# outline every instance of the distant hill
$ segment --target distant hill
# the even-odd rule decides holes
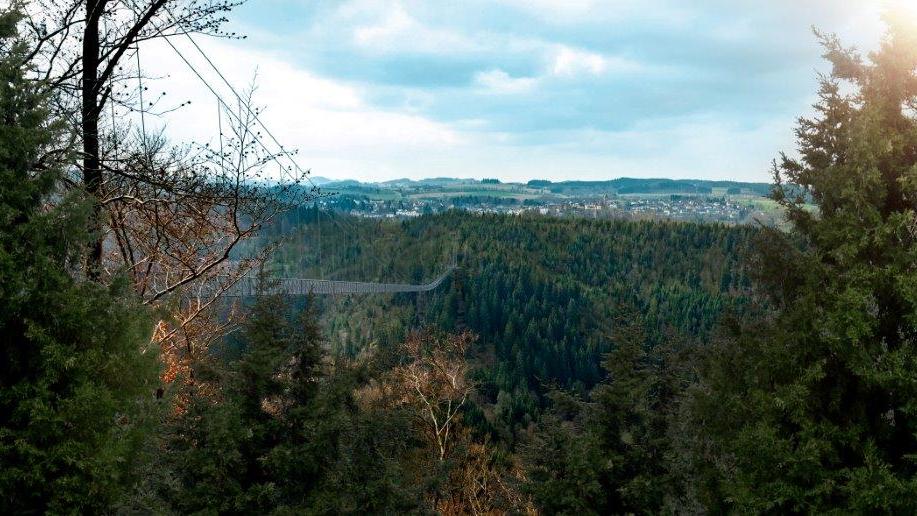
[[[438,177],[434,178],[427,178],[416,180],[406,178],[386,181],[376,184],[394,187],[412,187],[425,186],[429,187],[438,186],[448,186],[472,183],[476,183],[479,181],[472,179],[466,179],[443,177]]]
[[[356,180],[330,180],[323,183],[319,183],[313,179],[313,181],[319,186],[326,188],[339,188],[358,187],[364,184]]]
[[[309,177],[311,181],[318,186],[337,181],[332,179],[321,176],[312,176],[310,175]]]
[[[725,190],[732,194],[768,195],[772,185],[765,183],[684,179],[675,179],[655,178],[651,179],[629,178],[619,178],[605,181],[572,181],[554,182],[546,180],[532,180],[525,184],[532,188],[544,189],[556,194],[579,194],[594,193],[631,194],[710,194],[716,189]]]
[[[716,194],[768,196],[772,187],[769,183],[745,182],[718,180],[650,178],[622,178],[598,181],[582,181],[576,180],[555,182],[548,180],[531,180],[526,183],[502,183],[495,179],[475,180],[477,179],[440,177],[415,180],[406,178],[377,182],[362,182],[355,180],[332,180],[320,177],[312,177],[315,183],[326,189],[411,189],[466,187],[470,185],[483,185],[502,188],[525,187],[559,195],[587,196],[600,194]]]

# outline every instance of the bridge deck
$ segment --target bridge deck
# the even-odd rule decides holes
[[[295,296],[312,294],[317,295],[338,295],[380,293],[424,292],[436,289],[453,271],[455,267],[450,267],[445,272],[429,283],[421,284],[383,283],[325,280],[298,278],[284,278],[277,280],[277,285],[268,291],[268,293]],[[238,282],[223,295],[231,297],[242,297],[253,296],[258,293],[258,279],[251,277],[246,277]]]

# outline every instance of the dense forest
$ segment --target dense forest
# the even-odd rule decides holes
[[[876,52],[863,56],[831,35],[818,34],[833,71],[822,77],[814,114],[798,121],[796,153],[775,161],[773,196],[789,223],[783,228],[449,213],[387,223],[319,211],[301,180],[267,186],[257,178],[274,157],[259,151],[244,119],[223,150],[174,148],[99,125],[107,102],[113,102],[119,60],[139,42],[163,35],[153,18],[216,34],[230,5],[198,3],[165,19],[156,1],[134,18],[137,3],[101,3],[63,4],[58,28],[35,23],[17,10],[0,10],[0,512],[6,514],[64,513],[255,514],[417,513],[421,514],[866,513],[910,514],[917,511],[917,183],[917,24],[888,16],[888,34]],[[276,293],[277,279],[290,276],[419,283],[455,264],[447,282],[429,293],[386,296],[292,297]],[[256,276],[256,296],[233,296],[233,283]]]
[[[271,265],[283,277],[313,277],[419,283],[440,273],[454,261],[458,267],[447,283],[433,292],[330,299],[323,310],[332,351],[352,358],[368,346],[393,347],[411,331],[431,327],[449,331],[470,330],[478,336],[476,348],[482,366],[476,373],[482,403],[504,420],[491,422],[512,435],[512,429],[530,423],[544,405],[544,396],[549,388],[571,389],[584,394],[605,376],[600,362],[624,326],[640,325],[649,347],[677,338],[699,342],[710,337],[718,320],[727,313],[736,316],[746,310],[750,285],[741,260],[759,231],[752,227],[658,222],[599,221],[535,216],[476,215],[458,211],[400,222],[358,219],[335,213],[320,213],[309,207],[288,213],[275,229],[288,238]]]

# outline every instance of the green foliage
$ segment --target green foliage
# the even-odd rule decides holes
[[[778,188],[774,197],[787,207],[794,234],[766,233],[756,267],[761,273],[757,282],[776,310],[763,320],[735,322],[727,337],[713,346],[693,404],[695,431],[707,439],[697,452],[714,458],[715,469],[704,468],[707,500],[741,512],[914,512],[917,508],[912,494],[917,487],[917,308],[915,204],[917,197],[917,123],[912,110],[917,97],[917,26],[889,16],[890,30],[879,50],[865,58],[843,47],[835,37],[820,35],[834,71],[822,80],[816,117],[801,119],[797,131],[800,159],[784,156],[776,170],[777,181],[796,183],[818,204],[818,214],[805,210],[803,196]]]
[[[129,474],[133,451],[150,423],[146,416],[156,387],[156,353],[147,349],[151,327],[148,315],[135,304],[120,281],[109,288],[74,279],[72,270],[91,239],[85,232],[88,210],[78,196],[61,197],[54,191],[61,174],[48,152],[58,142],[59,128],[49,119],[46,96],[40,92],[41,84],[25,79],[25,46],[15,38],[16,13],[0,12],[0,237],[0,453],[0,512],[104,512],[130,482]]]
[[[671,433],[677,414],[678,401],[690,379],[684,350],[674,345],[650,346],[635,314],[615,338],[615,349],[602,361],[608,377],[590,392],[588,401],[584,402],[563,392],[553,392],[551,409],[539,422],[537,430],[521,449],[527,467],[528,489],[536,505],[546,513],[626,514],[631,513],[659,513],[665,509],[684,508],[683,480],[676,462]]]
[[[407,421],[397,410],[391,413],[358,408],[354,395],[366,376],[362,369],[342,367],[329,374],[322,346],[322,339],[311,307],[295,316],[282,297],[264,295],[257,300],[242,330],[242,357],[228,365],[220,380],[222,400],[199,395],[192,398],[185,410],[171,425],[164,445],[168,455],[161,465],[173,472],[176,482],[160,480],[156,486],[165,506],[180,513],[203,512],[236,513],[292,513],[389,512],[414,508],[420,499],[404,483],[400,460],[413,448]]]
[[[527,216],[478,215],[458,211],[401,222],[380,222],[301,210],[278,225],[291,228],[288,244],[278,252],[275,262],[284,275],[401,282],[423,282],[439,274],[456,251],[460,267],[448,282],[427,295],[378,296],[342,300],[327,309],[332,349],[343,355],[354,355],[372,343],[391,349],[414,327],[432,324],[447,331],[464,326],[481,337],[476,348],[483,366],[476,373],[483,402],[495,406],[487,421],[472,414],[474,424],[507,442],[538,415],[548,384],[585,393],[603,378],[602,355],[612,350],[611,338],[624,314],[619,307],[630,306],[640,314],[648,342],[662,342],[670,330],[695,338],[707,337],[723,311],[743,310],[748,282],[741,263],[742,249],[758,231],[749,227],[658,222],[601,221]]]

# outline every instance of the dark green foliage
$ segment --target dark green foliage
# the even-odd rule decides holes
[[[615,349],[602,361],[608,377],[590,392],[587,403],[560,391],[551,394],[551,409],[539,422],[536,431],[521,449],[529,477],[528,489],[536,505],[546,513],[624,514],[629,513],[656,513],[684,505],[681,472],[674,462],[675,453],[671,431],[677,416],[678,401],[690,379],[685,351],[676,346],[667,344],[650,348],[635,313],[628,322],[623,322],[615,339]]]
[[[455,249],[460,267],[449,282],[429,294],[346,299],[330,308],[329,331],[334,349],[341,354],[355,354],[372,341],[388,348],[401,341],[409,328],[429,324],[448,330],[464,326],[480,336],[477,350],[484,365],[476,374],[483,401],[495,407],[488,427],[508,442],[538,414],[546,384],[586,392],[603,378],[602,355],[612,350],[610,339],[622,314],[619,306],[632,306],[641,316],[648,342],[661,343],[669,329],[696,338],[708,336],[723,310],[742,310],[748,282],[739,258],[745,245],[757,231],[748,227],[657,222],[600,221],[527,216],[479,215],[457,212],[390,223],[323,214],[317,227],[313,212],[305,210],[289,217],[301,225],[275,259],[284,275],[403,282],[424,282],[440,273]],[[314,250],[320,232],[321,252]]]
[[[85,232],[88,210],[77,194],[62,198],[53,191],[60,178],[59,164],[47,156],[60,133],[44,107],[48,99],[40,91],[40,84],[24,79],[24,46],[15,39],[16,14],[0,11],[0,308],[0,494],[0,510],[3,514],[53,512],[105,512],[129,483],[128,467],[148,421],[144,418],[156,387],[156,351],[146,350],[151,330],[149,318],[126,294],[126,285],[119,282],[108,288],[75,279],[72,272],[91,239]]]
[[[601,478],[605,463],[595,444],[582,428],[580,400],[566,399],[566,403],[576,405],[572,412],[567,412],[566,417],[574,416],[574,420],[568,420],[555,414],[556,408],[541,418],[535,433],[521,448],[521,455],[525,461],[528,483],[525,487],[535,505],[547,514],[601,514],[600,509],[604,507],[605,489],[601,482]],[[559,403],[561,394],[553,395],[555,403]]]
[[[167,505],[178,512],[213,511],[223,513],[381,512],[412,509],[420,500],[405,484],[400,459],[410,453],[413,443],[406,418],[396,410],[390,413],[358,408],[354,395],[367,374],[359,368],[342,367],[329,374],[312,307],[295,316],[283,298],[263,295],[252,308],[242,333],[242,357],[229,365],[221,381],[222,400],[196,395],[169,429],[165,467],[173,471],[177,482],[161,481],[158,488]]]
[[[801,196],[778,189],[774,196],[787,207],[794,235],[767,233],[757,264],[761,292],[766,293],[775,311],[761,321],[738,321],[724,339],[714,346],[694,403],[692,422],[701,438],[699,450],[717,468],[704,468],[707,500],[743,512],[878,512],[913,513],[917,508],[913,494],[917,488],[917,306],[915,204],[917,197],[917,127],[912,108],[917,98],[917,27],[890,16],[890,32],[879,50],[865,59],[841,46],[833,36],[821,36],[834,72],[823,79],[815,118],[800,120],[797,134],[801,159],[784,158],[777,169],[777,179],[799,184],[818,206],[818,214],[803,209]]]

